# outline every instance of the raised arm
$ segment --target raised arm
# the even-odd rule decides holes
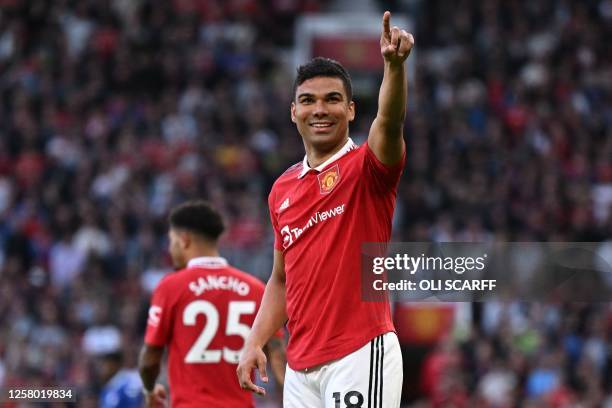
[[[238,379],[242,388],[261,395],[265,395],[265,390],[252,382],[251,377],[253,369],[257,368],[263,381],[268,382],[266,367],[267,360],[263,348],[268,341],[287,321],[284,258],[282,252],[275,250],[272,274],[267,284],[259,310],[241,356],[237,371]]]
[[[414,38],[411,34],[395,26],[390,29],[390,21],[391,13],[386,11],[383,16],[381,39],[381,52],[384,62],[384,74],[379,94],[377,115],[372,124],[368,138],[368,144],[378,159],[386,165],[396,164],[401,158],[404,151],[403,128],[406,113],[407,97],[407,86],[405,62],[414,44]]]

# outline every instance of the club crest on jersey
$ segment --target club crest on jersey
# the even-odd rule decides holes
[[[338,165],[337,164],[329,169],[321,173],[317,176],[319,181],[320,193],[323,194],[327,194],[331,192],[338,182],[340,178],[340,174]]]

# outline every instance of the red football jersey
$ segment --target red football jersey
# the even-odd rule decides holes
[[[187,268],[165,276],[153,293],[144,342],[151,346],[168,346],[168,371],[172,407],[254,407],[252,393],[241,389],[237,379],[236,370],[240,352],[250,331],[264,291],[264,285],[256,278],[228,265],[224,258],[217,257],[203,257],[193,259],[189,262]]]
[[[366,302],[361,300],[361,244],[365,242],[389,242],[397,188],[406,156],[395,166],[386,166],[379,161],[366,143],[358,147],[349,139],[343,148],[323,164],[314,169],[308,167],[306,160],[293,166],[277,179],[269,196],[269,208],[275,235],[275,248],[284,253],[289,339],[287,351],[288,365],[295,370],[300,370],[342,357],[358,349],[376,336],[394,330],[388,302]]]

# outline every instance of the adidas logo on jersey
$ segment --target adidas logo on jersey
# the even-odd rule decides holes
[[[290,202],[288,196],[282,203],[279,208],[279,212],[280,211],[284,210],[289,207]]]

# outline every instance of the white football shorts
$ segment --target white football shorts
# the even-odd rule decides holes
[[[284,385],[283,408],[396,408],[400,406],[403,377],[403,364],[399,342],[395,333],[389,332],[373,339],[361,348],[345,357],[332,361],[310,369],[296,371],[287,366]]]

